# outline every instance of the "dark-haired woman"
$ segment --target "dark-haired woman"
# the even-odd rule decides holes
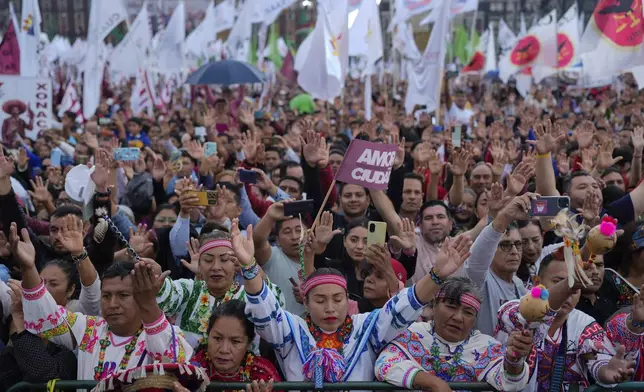
[[[273,345],[277,353],[281,367],[288,381],[311,380],[319,387],[324,382],[357,381],[374,380],[374,365],[377,355],[386,344],[419,317],[425,304],[433,298],[442,279],[448,276],[461,267],[468,255],[471,242],[464,236],[452,243],[448,240],[443,244],[433,270],[415,286],[402,290],[386,303],[383,308],[367,313],[348,316],[347,281],[338,270],[326,268],[318,269],[306,278],[302,286],[302,294],[310,315],[305,320],[284,310],[264,282],[254,256],[255,247],[252,238],[252,226],[247,227],[247,239],[242,236],[237,224],[233,224],[232,242],[235,253],[242,267],[247,300],[246,311],[249,318],[255,325],[260,336]]]
[[[237,299],[233,299],[220,305],[214,309],[209,321],[207,332],[208,337],[207,346],[207,351],[203,351],[193,358],[194,361],[207,370],[211,381],[228,382],[277,381],[281,381],[281,377],[273,364],[268,360],[254,354],[250,349],[255,338],[255,327],[246,317],[244,312],[245,302]]]
[[[527,356],[531,348],[532,338],[529,334],[523,335],[521,331],[515,332],[511,342],[507,348],[490,336],[483,334],[474,328],[482,298],[479,290],[470,278],[460,277],[452,277],[442,284],[435,298],[433,321],[415,323],[397,337],[382,351],[375,365],[375,371],[378,379],[409,389],[439,390],[446,386],[445,382],[487,382],[498,391],[517,391],[523,389],[528,382],[529,376],[524,360],[517,360],[512,353],[521,353],[516,357]]]

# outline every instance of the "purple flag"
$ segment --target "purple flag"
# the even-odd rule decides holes
[[[18,40],[13,22],[10,22],[0,45],[0,75],[20,75],[20,50]]]
[[[382,190],[387,189],[390,175],[398,146],[394,144],[375,143],[357,139],[353,139],[347,150],[342,163],[336,175],[336,180],[351,184],[360,185],[366,188],[377,190]]]

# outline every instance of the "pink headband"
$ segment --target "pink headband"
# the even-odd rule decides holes
[[[302,293],[306,296],[310,290],[317,286],[324,284],[334,284],[339,286],[346,290],[347,288],[347,282],[345,278],[337,275],[326,274],[328,275],[322,275],[316,276],[312,278],[308,278],[302,285]]]
[[[464,293],[461,297],[459,301],[461,305],[469,306],[473,308],[478,312],[480,308],[481,304],[481,303],[476,297],[469,293]],[[437,299],[445,299],[448,297],[446,297],[444,292],[440,292],[434,297]]]
[[[232,244],[230,240],[222,239],[215,239],[217,240],[213,240],[206,243],[200,247],[199,252],[201,254],[207,251],[217,247],[226,247],[232,250]]]

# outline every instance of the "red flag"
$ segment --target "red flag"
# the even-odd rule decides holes
[[[292,55],[290,50],[289,50],[283,62],[281,70],[281,74],[289,81],[294,82],[297,80],[297,73],[294,68],[294,59]]]
[[[10,22],[0,45],[0,74],[9,75],[20,75],[20,51],[18,41],[13,22]]]

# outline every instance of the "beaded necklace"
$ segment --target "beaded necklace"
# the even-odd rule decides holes
[[[433,357],[432,366],[436,376],[446,381],[452,381],[456,374],[457,370],[460,366],[460,361],[462,357],[464,346],[469,340],[469,337],[462,343],[457,346],[453,353],[451,350],[450,346],[446,344],[447,351],[449,355],[445,357],[445,362],[448,367],[446,371],[441,371],[441,352],[433,328],[431,334],[433,339],[430,351]]]
[[[307,314],[306,321],[310,332],[316,342],[316,346],[319,348],[329,348],[334,349],[342,355],[344,346],[348,341],[348,339],[351,334],[353,327],[352,321],[350,317],[346,316],[345,320],[340,328],[333,333],[329,334],[324,332],[317,326],[313,322],[309,314]]]
[[[100,348],[98,365],[94,369],[95,373],[93,378],[97,381],[101,381],[104,370],[104,366],[106,350],[111,344],[111,337],[112,333],[108,330],[107,336],[100,340]],[[114,369],[115,372],[122,371],[126,369],[130,359],[131,355],[135,349],[138,338],[144,329],[141,327],[135,334],[125,347],[125,353],[120,362],[118,369]]]

